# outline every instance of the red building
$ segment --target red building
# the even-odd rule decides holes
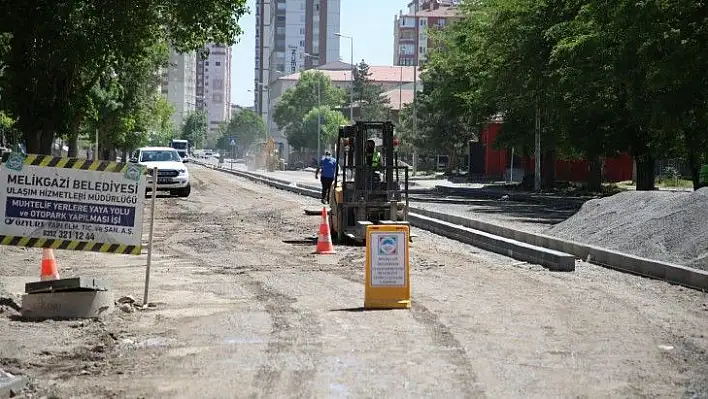
[[[490,123],[487,127],[482,129],[480,141],[470,145],[470,170],[472,174],[482,175],[486,178],[497,179],[502,179],[511,164],[511,149],[494,149],[494,143],[502,128],[501,120]],[[584,182],[589,181],[590,167],[588,160],[558,160],[555,167],[556,179],[565,181]],[[615,182],[632,180],[633,166],[633,159],[627,154],[618,157],[605,159],[603,181],[610,182]],[[535,169],[534,157],[525,156],[514,156],[514,168],[522,168],[527,173],[533,173]]]

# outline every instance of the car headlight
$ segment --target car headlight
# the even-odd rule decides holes
[[[180,169],[178,170],[179,174],[186,174],[186,169]]]

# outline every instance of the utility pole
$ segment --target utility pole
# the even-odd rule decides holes
[[[98,161],[99,159],[99,130],[96,126],[95,133],[95,138],[96,142],[94,152],[94,161]]]
[[[339,32],[338,31],[335,35],[342,38],[346,38],[350,40],[351,47],[350,48],[350,60],[352,68],[351,73],[351,77],[350,100],[350,122],[354,121],[353,103],[354,97],[354,82],[355,84],[354,75],[354,70],[356,69],[356,65],[354,63],[354,54],[353,49],[354,41],[354,37],[349,35],[345,35]]]
[[[413,95],[413,137],[417,136],[417,75],[419,62],[420,38],[419,30],[420,24],[418,19],[419,7],[419,0],[414,0],[415,4],[414,20],[415,26],[416,46],[414,54],[415,54],[414,70]],[[415,176],[417,168],[416,150],[413,148],[412,161],[412,175]]]
[[[317,135],[317,158],[321,157],[321,82],[322,81],[318,80],[317,89],[318,104]]]
[[[537,84],[536,100],[535,121],[535,138],[534,161],[535,166],[534,175],[534,190],[538,192],[541,190],[541,138],[540,115],[540,109],[538,87],[539,85]]]

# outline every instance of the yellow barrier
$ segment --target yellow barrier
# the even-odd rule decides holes
[[[384,309],[411,308],[410,295],[409,238],[411,228],[407,225],[374,225],[367,227],[366,236],[365,292],[364,309]]]

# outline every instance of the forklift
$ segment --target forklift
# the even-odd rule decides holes
[[[336,172],[329,200],[331,210],[329,216],[330,229],[334,241],[342,245],[347,239],[362,245],[366,242],[366,226],[388,224],[409,224],[407,220],[409,204],[408,193],[409,188],[408,177],[408,166],[399,166],[397,149],[398,139],[394,135],[394,126],[392,122],[370,122],[358,121],[351,125],[340,127],[335,149],[338,168]],[[375,162],[377,147],[380,148],[380,162]]]

